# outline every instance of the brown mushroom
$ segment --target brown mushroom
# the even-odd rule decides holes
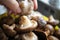
[[[37,22],[33,20],[28,19],[28,17],[26,16],[22,16],[20,22],[18,23],[20,24],[16,26],[15,29],[16,31],[21,33],[22,32],[28,32],[34,30],[37,26]]]
[[[59,40],[59,39],[53,36],[49,36],[48,39],[49,40]]]
[[[52,34],[54,33],[54,29],[52,25],[48,24],[45,26],[45,30],[49,30],[51,35]]]
[[[14,37],[12,36],[16,35],[16,31],[14,30],[15,26],[15,24],[11,25],[11,26],[4,24],[3,25],[4,32],[7,33],[5,34],[11,37]]]
[[[44,30],[44,32],[41,28],[41,30],[39,29],[35,29],[34,32],[36,32],[41,33],[41,32],[45,34],[46,37],[50,35],[50,30]],[[43,34],[42,33],[42,35],[43,35]]]
[[[4,24],[10,25],[14,23],[14,19],[10,16],[6,16],[6,17],[1,18],[1,22],[2,26]]]
[[[22,11],[23,12],[19,15],[23,14],[21,15],[25,14],[28,15],[26,14],[30,14],[34,7],[32,0],[20,0],[19,3],[20,7]]]
[[[30,14],[26,16],[30,19],[36,20],[36,21],[43,16],[40,12],[36,11],[32,11],[31,14]]]
[[[31,32],[23,34],[22,34],[15,36],[15,39],[13,40],[38,40],[38,38],[35,33]]]
[[[8,40],[8,38],[4,33],[0,27],[0,40]]]
[[[59,20],[53,19],[55,18],[51,15],[49,18],[48,24],[49,23],[53,25],[55,25],[59,24]]]
[[[54,35],[60,39],[60,27],[57,31],[56,29]]]

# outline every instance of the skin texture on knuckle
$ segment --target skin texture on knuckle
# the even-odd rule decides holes
[[[6,5],[6,6],[14,12],[18,12],[19,13],[20,12],[20,8],[18,2],[15,0],[1,0],[2,4]]]

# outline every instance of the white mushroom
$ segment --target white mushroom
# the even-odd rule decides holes
[[[31,14],[30,14],[26,16],[30,19],[37,20],[43,16],[40,12],[36,11],[32,11]]]
[[[53,34],[54,33],[54,29],[52,25],[48,24],[45,26],[45,29],[50,31],[50,34]]]

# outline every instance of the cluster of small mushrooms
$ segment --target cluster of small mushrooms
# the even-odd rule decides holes
[[[52,15],[48,17],[45,16],[40,13],[41,12],[35,11],[33,10],[34,6],[32,0],[18,0],[21,8],[22,9],[22,13],[21,11],[20,15],[13,15],[15,14],[7,15],[6,13],[2,15],[1,14],[0,23],[0,40],[60,40],[60,29],[58,25],[59,24],[59,20],[54,19],[54,17]],[[3,16],[4,15],[6,16]]]

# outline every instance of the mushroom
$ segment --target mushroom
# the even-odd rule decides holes
[[[56,29],[54,35],[60,39],[60,27],[57,31]]]
[[[20,15],[23,14],[21,15],[26,14],[24,15],[30,14],[34,7],[32,0],[20,0],[19,3],[20,7],[22,11]]]
[[[8,40],[8,38],[4,33],[0,27],[0,40]]]
[[[4,24],[10,25],[14,23],[14,19],[10,16],[6,16],[6,17],[1,18],[1,22],[2,26]]]
[[[54,19],[52,15],[49,17],[49,19],[48,23],[53,24],[51,25],[55,25],[59,24],[59,20]]]
[[[51,35],[52,34],[54,33],[54,29],[52,25],[48,24],[45,26],[45,30],[49,30]]]
[[[38,36],[38,40],[47,40],[47,36],[46,35],[43,31],[39,30],[35,30],[34,33]]]
[[[37,22],[33,20],[28,19],[28,17],[26,16],[22,16],[20,22],[18,23],[20,24],[16,26],[15,29],[17,32],[28,32],[34,30],[37,26]]]
[[[15,24],[11,25],[11,26],[4,24],[3,25],[4,32],[7,33],[5,34],[11,37],[15,36],[16,35],[16,31],[14,30],[15,26]]]
[[[21,34],[14,37],[16,38],[13,40],[38,40],[38,38],[36,34],[32,32],[28,32],[30,33]]]
[[[48,37],[50,33],[50,30],[45,30],[35,29],[34,32],[39,32],[40,34],[40,32],[44,33],[46,37]],[[42,35],[43,35],[43,34],[42,33]]]
[[[49,40],[59,40],[59,39],[53,36],[49,36],[48,39]]]
[[[39,18],[38,21],[39,26],[44,27],[47,23],[43,18]]]
[[[36,20],[36,21],[43,16],[40,12],[36,11],[32,11],[31,14],[30,14],[26,16],[30,19]]]

